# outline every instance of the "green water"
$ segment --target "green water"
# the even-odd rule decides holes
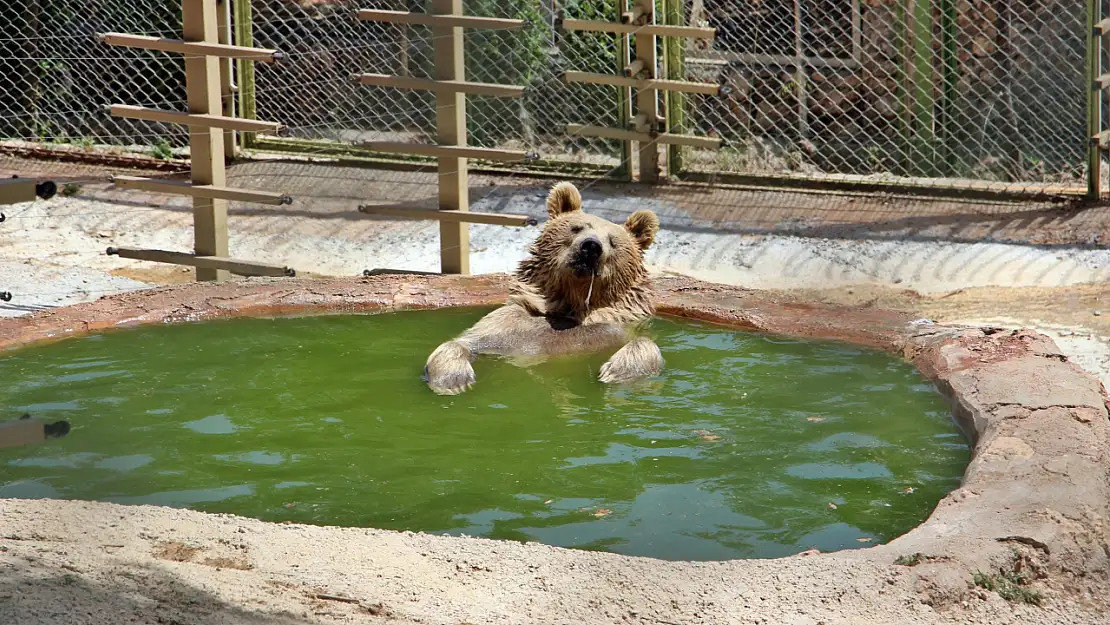
[[[478,384],[470,393],[448,399],[431,394],[419,377],[428,352],[481,317],[481,310],[451,310],[378,315],[230,321],[142,328],[80,338],[0,355],[0,419],[28,412],[46,420],[68,419],[74,427],[68,437],[39,446],[0,450],[0,497],[71,498],[175,506],[279,521],[386,528],[522,540],[670,559],[708,560],[782,556],[815,547],[825,551],[869,546],[896,537],[924,520],[942,496],[957,486],[970,453],[941,396],[911,367],[887,355],[842,345],[746,334],[709,326],[655,320],[651,329],[668,363],[662,378],[645,387],[611,388],[595,381],[605,355],[553,361],[528,369],[485,357],[476,362]]]

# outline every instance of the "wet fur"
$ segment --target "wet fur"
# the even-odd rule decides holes
[[[439,346],[428,358],[424,376],[433,392],[450,396],[467,390],[476,382],[472,363],[478,354],[492,354],[534,361],[552,356],[620,348],[601,369],[600,381],[607,383],[626,382],[658,374],[664,363],[658,347],[647,337],[637,337],[637,331],[653,314],[652,295],[643,256],[658,231],[658,218],[650,211],[636,211],[622,226],[581,211],[581,195],[575,186],[565,181],[554,186],[547,199],[549,222],[532,246],[528,257],[520,263],[507,303],[484,317],[460,336]],[[603,253],[591,286],[591,277],[575,271],[575,257],[584,239],[592,237],[601,242]]]

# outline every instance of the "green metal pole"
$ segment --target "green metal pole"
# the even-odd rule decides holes
[[[632,89],[627,87],[616,87],[618,109],[617,122],[619,128],[627,128],[631,122],[632,116]],[[616,74],[621,76],[631,61],[631,39],[628,35],[618,34],[616,38]],[[614,174],[619,180],[631,181],[633,169],[632,164],[632,145],[630,141],[619,141],[620,155],[620,164]],[[621,15],[629,10],[629,0],[618,0],[616,7],[617,11],[614,19],[619,21]]]
[[[238,60],[237,73],[239,79],[237,97],[240,116],[246,119],[257,119],[254,64],[250,61]],[[233,0],[232,11],[232,18],[235,37],[235,45],[253,47],[252,14],[251,0]],[[243,132],[240,135],[240,148],[249,149],[257,144],[257,133]]]
[[[1102,36],[1098,26],[1101,14],[1100,0],[1088,0],[1087,7],[1086,84],[1087,93],[1088,179],[1088,187],[1087,198],[1097,200],[1101,194],[1101,148],[1097,137],[1102,130],[1102,90],[1097,80],[1101,74],[1101,58]]]
[[[913,58],[912,97],[914,104],[914,139],[923,162],[922,173],[928,176],[936,176],[936,164],[934,125],[934,113],[935,99],[933,78],[932,21],[931,0],[915,0],[911,17],[913,25]]]
[[[955,0],[940,0],[941,36],[941,72],[943,85],[940,104],[938,108],[940,118],[938,127],[940,131],[939,148],[941,152],[940,159],[943,169],[940,173],[944,176],[953,176],[957,171],[957,158],[955,153],[957,126],[955,118],[955,105],[957,98],[958,63],[957,48],[958,33]]]
[[[669,80],[685,80],[685,55],[686,39],[674,37],[664,37],[663,41],[665,77]],[[682,134],[686,133],[686,99],[683,93],[668,91],[663,93],[665,100],[664,111],[667,133]],[[664,23],[668,25],[683,25],[683,16],[684,0],[663,0],[664,10]],[[683,146],[675,145],[667,145],[667,171],[669,176],[674,177],[679,175],[683,168]]]

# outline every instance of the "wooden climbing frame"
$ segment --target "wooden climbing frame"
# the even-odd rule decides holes
[[[627,10],[622,10],[619,22],[612,22],[565,19],[561,22],[563,30],[618,35],[618,49],[628,50],[632,38],[636,55],[623,69],[620,76],[573,71],[564,73],[565,82],[612,85],[622,89],[624,99],[635,103],[627,128],[610,128],[578,124],[567,124],[567,134],[638,142],[639,177],[642,182],[657,182],[660,177],[660,145],[665,144],[717,149],[722,145],[720,139],[664,132],[666,120],[660,113],[659,92],[691,93],[716,96],[720,87],[715,84],[663,79],[659,77],[659,60],[657,56],[657,37],[713,39],[717,31],[713,28],[656,24],[655,0],[635,0]]]
[[[433,40],[434,62],[434,80],[381,74],[352,74],[352,81],[365,85],[427,91],[435,93],[437,144],[370,142],[362,144],[373,151],[435,157],[438,163],[438,210],[420,210],[388,205],[365,205],[359,207],[360,212],[371,215],[438,220],[440,225],[441,274],[469,274],[469,223],[479,223],[512,226],[534,225],[536,221],[524,216],[469,212],[468,159],[514,162],[536,157],[521,151],[468,147],[466,128],[466,95],[518,98],[524,94],[524,87],[471,82],[465,81],[463,28],[506,30],[524,27],[522,20],[462,15],[462,0],[430,0],[430,13],[419,13],[379,10],[359,10],[354,14],[361,20],[430,27]]]
[[[230,45],[226,0],[182,0],[183,38],[175,39],[116,33],[104,33],[98,38],[107,45],[184,54],[188,112],[167,111],[121,104],[108,106],[110,114],[117,117],[189,126],[191,177],[189,183],[119,175],[113,179],[116,187],[192,197],[194,220],[194,250],[192,254],[178,252],[111,247],[107,253],[121,257],[196,267],[197,281],[224,281],[229,273],[251,276],[287,276],[296,274],[291,268],[230,258],[228,252],[227,204],[230,200],[273,205],[289,204],[292,200],[286,195],[226,187],[226,158],[234,141],[234,132],[278,131],[279,123],[234,118],[232,105],[231,61],[275,63],[283,58],[279,51]]]

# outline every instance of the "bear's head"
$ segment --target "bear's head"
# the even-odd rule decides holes
[[[659,220],[651,210],[641,210],[633,213],[622,226],[583,211],[581,196],[577,188],[569,182],[561,182],[553,187],[547,198],[548,223],[530,249],[530,256],[520,263],[517,278],[537,291],[544,301],[546,314],[563,315],[583,319],[589,311],[616,305],[646,283],[648,277],[642,253],[651,246],[659,227]]]

